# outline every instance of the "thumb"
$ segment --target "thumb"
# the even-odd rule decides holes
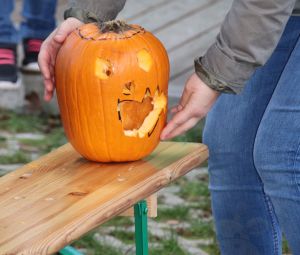
[[[54,37],[54,40],[59,43],[65,42],[64,41],[69,34],[78,27],[82,25],[83,23],[79,20],[75,18],[71,17],[64,21],[57,29],[57,31]]]

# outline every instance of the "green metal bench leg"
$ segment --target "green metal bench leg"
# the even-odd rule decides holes
[[[136,255],[148,255],[148,243],[147,222],[147,215],[148,211],[147,204],[145,200],[143,200],[134,205],[135,228],[135,235],[136,251]]]
[[[84,255],[81,253],[76,249],[70,246],[67,246],[63,248],[63,249],[59,251],[59,254],[64,255]]]
[[[145,200],[143,200],[134,205],[135,228],[135,235],[136,251],[136,255],[148,255],[148,241],[147,220],[147,215],[148,211],[147,204]],[[64,255],[82,255],[82,253],[81,253],[74,248],[70,246],[66,246],[66,247],[59,251],[59,254]]]

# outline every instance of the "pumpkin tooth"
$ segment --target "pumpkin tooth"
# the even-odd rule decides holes
[[[130,94],[134,93],[135,87],[135,85],[133,81],[125,83],[123,88],[122,93],[125,95],[132,95]]]
[[[129,90],[125,88],[124,88],[122,92],[123,94],[127,96],[127,95],[131,95],[131,94],[130,90]]]
[[[149,88],[147,88],[145,92],[144,98],[150,97],[151,96],[151,92]]]
[[[120,109],[120,104],[121,102],[119,98],[118,101],[117,106],[118,118],[121,122],[122,121]]]

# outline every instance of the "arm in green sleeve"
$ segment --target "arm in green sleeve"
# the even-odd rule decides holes
[[[98,21],[106,21],[115,19],[118,14],[123,8],[125,4],[126,0],[70,0],[69,5],[69,9],[65,11],[65,18],[74,17],[86,23]]]
[[[238,94],[242,91],[245,84],[257,67],[264,65],[274,50],[279,40],[295,4],[295,0],[235,0],[221,27],[220,33],[218,35],[215,42],[208,50],[204,56],[195,60],[195,70],[198,75],[207,85],[216,90],[221,92]]]

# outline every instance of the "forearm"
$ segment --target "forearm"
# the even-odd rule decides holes
[[[66,10],[65,16],[70,16],[75,17],[86,23],[96,21],[106,21],[110,20],[115,19],[118,14],[123,8],[125,4],[126,0],[73,0],[69,0],[69,6],[71,9]]]
[[[195,61],[196,72],[201,79],[214,89],[223,92],[234,93],[238,93],[243,89],[244,85],[257,67],[265,64],[272,53],[278,42],[286,24],[292,12],[296,0],[263,0],[235,0],[221,27],[220,33],[217,37],[216,42],[211,46],[203,57]]]

